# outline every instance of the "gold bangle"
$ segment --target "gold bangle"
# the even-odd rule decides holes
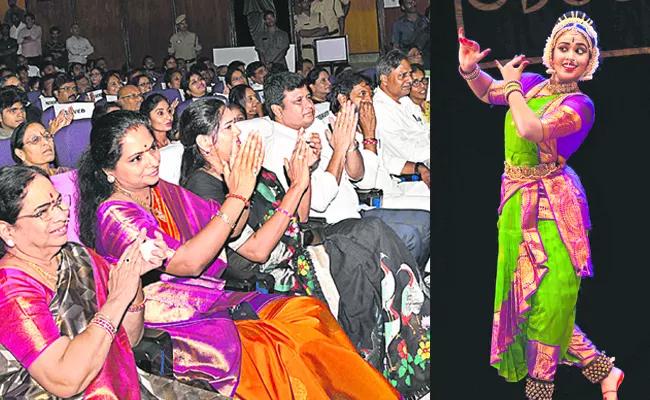
[[[236,225],[234,220],[226,214],[218,210],[215,215],[228,225],[229,225],[231,229],[235,229],[235,227]]]
[[[146,301],[146,296],[141,302],[137,304],[133,304],[128,307],[127,312],[135,313],[144,310]]]

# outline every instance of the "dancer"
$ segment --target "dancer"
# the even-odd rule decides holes
[[[552,399],[557,364],[564,363],[580,366],[584,375],[593,383],[600,383],[605,400],[616,400],[618,388],[624,377],[623,371],[613,365],[614,360],[598,350],[574,323],[577,298],[581,279],[593,275],[590,248],[587,233],[591,227],[585,193],[578,177],[565,162],[580,146],[593,124],[595,107],[589,97],[579,91],[578,81],[590,80],[597,68],[599,55],[598,38],[593,22],[583,12],[573,11],[560,16],[544,48],[543,61],[551,78],[546,79],[536,74],[521,74],[528,63],[523,55],[518,55],[505,65],[496,62],[504,81],[497,81],[479,68],[477,63],[489,53],[489,49],[482,51],[477,43],[464,37],[463,28],[459,30],[459,71],[477,97],[486,103],[510,106],[505,125],[505,171],[502,181],[499,227],[499,248],[490,362],[508,382],[516,382],[527,376],[526,395],[529,400]]]

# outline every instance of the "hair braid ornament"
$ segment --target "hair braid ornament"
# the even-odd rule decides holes
[[[593,26],[593,22],[584,12],[578,11],[572,11],[566,13],[559,18],[554,26],[551,34],[547,39],[543,56],[543,64],[548,68],[546,72],[553,75],[555,72],[552,67],[552,55],[558,39],[562,34],[568,31],[573,31],[581,34],[587,39],[588,49],[591,56],[584,74],[578,79],[581,81],[591,80],[599,64],[600,51],[598,47],[598,36]]]

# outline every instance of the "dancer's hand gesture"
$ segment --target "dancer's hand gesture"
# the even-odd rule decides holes
[[[501,73],[505,82],[513,80],[519,81],[525,67],[531,63],[525,60],[526,56],[522,54],[514,57],[511,61],[502,66],[496,59],[495,62]]]
[[[488,49],[481,51],[479,44],[472,40],[465,38],[463,28],[461,27],[458,32],[459,48],[459,65],[464,72],[468,73],[474,70],[477,63],[485,57],[492,49]]]

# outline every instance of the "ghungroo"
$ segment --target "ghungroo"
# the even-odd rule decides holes
[[[529,376],[527,378],[525,391],[526,397],[530,400],[551,400],[554,390],[554,382],[550,381],[546,381],[535,379]]]
[[[597,355],[587,366],[583,368],[582,373],[590,382],[594,384],[599,383],[609,375],[613,367],[613,359],[606,356],[604,352]]]

